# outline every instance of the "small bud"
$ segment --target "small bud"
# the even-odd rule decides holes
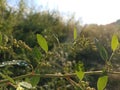
[[[25,90],[23,87],[19,86],[18,86],[16,90]]]
[[[22,40],[19,40],[18,43],[21,44],[23,43]]]
[[[18,48],[19,46],[17,43],[16,47]]]
[[[89,86],[89,82],[84,83],[87,85],[85,86]]]
[[[91,88],[89,87],[87,87],[86,90],[91,90]]]

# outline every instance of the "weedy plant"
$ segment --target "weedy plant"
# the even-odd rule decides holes
[[[102,72],[100,73],[102,73],[100,77],[98,78],[97,85],[97,90],[104,90],[107,84],[108,80],[108,74],[115,72],[113,71],[113,67],[111,62],[112,58],[115,54],[115,52],[118,48],[119,47],[119,43],[117,35],[114,34],[112,37],[111,43],[112,55],[111,53],[110,57],[108,57],[108,53],[106,49],[105,50],[104,45],[103,47],[97,39],[95,39],[95,43],[98,50],[102,59],[103,59],[105,63],[105,67],[104,65]],[[81,67],[79,64],[79,70],[77,71],[76,72],[77,77],[80,79],[81,82],[84,77],[85,73],[86,72],[83,72]],[[93,88],[88,88],[90,87],[85,88],[84,86],[85,86],[82,82],[81,85],[78,87],[81,88],[76,90],[96,90]]]
[[[100,53],[100,55],[105,62],[105,67],[104,67],[102,76],[98,79],[97,86],[98,90],[104,90],[105,86],[106,87],[108,80],[108,73],[112,73],[113,71],[113,69],[111,61],[114,55],[116,50],[118,49],[119,45],[119,41],[117,35],[114,34],[112,37],[111,43],[112,55],[111,53],[110,57],[108,57],[108,53],[105,48],[101,45],[100,44],[96,39],[96,45]]]
[[[90,87],[89,82],[85,81],[84,78],[86,74],[98,74],[102,75],[98,78],[97,85],[97,90],[104,90],[107,84],[109,75],[108,74],[114,73],[113,69],[112,69],[113,67],[111,62],[112,58],[114,55],[116,51],[119,46],[119,43],[117,35],[114,34],[112,38],[111,43],[112,55],[111,53],[110,58],[107,51],[100,43],[97,39],[95,39],[95,43],[98,50],[102,59],[104,60],[105,64],[102,71],[94,71],[86,72],[84,71],[84,67],[83,63],[77,63],[75,66],[75,73],[69,74],[71,73],[67,73],[61,74],[63,73],[51,74],[44,74],[40,73],[41,69],[40,66],[42,65],[41,58],[44,57],[49,53],[47,41],[46,40],[42,35],[38,34],[36,35],[37,41],[39,45],[43,51],[44,55],[42,55],[42,54],[37,47],[31,49],[27,47],[31,52],[33,55],[37,63],[35,67],[30,64],[26,64],[30,66],[31,70],[32,71],[24,75],[22,75],[15,77],[11,77],[2,73],[0,73],[0,75],[5,79],[0,81],[0,86],[1,84],[0,90],[6,90],[8,86],[11,86],[15,88],[10,88],[10,90],[15,90],[13,89],[20,90],[36,90],[38,89],[43,90],[38,86],[41,79],[41,77],[46,78],[52,78],[52,77],[56,78],[56,77],[60,78],[64,78],[73,86],[75,90],[95,90],[95,88]],[[74,44],[77,38],[77,31],[78,30],[74,29]],[[20,45],[21,44],[26,45],[23,42],[14,40],[14,44]],[[73,79],[70,77],[74,77],[77,76],[77,78],[79,81],[77,82]],[[44,63],[44,65],[49,65],[49,63]],[[0,39],[2,38],[0,35]],[[14,64],[13,62],[12,64]]]

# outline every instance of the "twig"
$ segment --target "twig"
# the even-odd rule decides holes
[[[56,74],[37,74],[29,73],[29,74],[18,76],[13,78],[13,80],[24,79],[22,78],[37,76],[35,77],[49,78],[56,78],[54,77],[58,78],[62,78],[61,77],[63,78],[70,77],[75,77],[76,75],[76,73],[66,74],[58,74],[60,73]],[[92,75],[95,74],[93,75],[97,74],[95,75],[99,74],[98,75],[103,73],[103,71],[88,71],[90,72],[86,72],[84,73],[88,75]],[[10,81],[7,79],[3,80],[0,80],[0,84],[2,84]],[[120,74],[120,72],[109,72],[109,76],[111,74]]]

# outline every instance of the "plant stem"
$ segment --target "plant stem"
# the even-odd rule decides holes
[[[116,51],[113,51],[109,59],[109,63],[110,62],[115,52]]]
[[[18,76],[13,78],[13,80],[19,80],[17,79],[27,78],[28,77],[29,78],[34,76],[38,77],[49,78],[56,78],[54,77],[58,78],[63,77],[61,78],[71,77],[75,77],[76,75],[76,73],[66,74],[37,74],[29,73],[29,74]],[[102,71],[88,71],[90,72],[85,72],[85,74],[91,75],[95,74],[93,75],[97,74],[101,74],[104,72]],[[3,80],[0,80],[0,84],[2,84],[10,81],[7,79]],[[111,72],[108,74],[120,74],[120,72]]]

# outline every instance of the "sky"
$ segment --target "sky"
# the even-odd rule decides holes
[[[120,0],[24,0],[29,3],[31,1],[30,5],[34,4],[35,8],[36,6],[38,11],[41,10],[41,6],[43,10],[47,10],[49,9],[50,11],[54,10],[58,11],[66,18],[68,18],[73,15],[75,16],[75,19],[80,21],[80,23],[85,24],[108,24],[114,22],[119,19],[120,19]],[[6,0],[10,2],[11,1],[11,2],[14,7],[16,3],[14,3],[19,1],[19,0]]]
[[[35,0],[38,7],[41,6],[45,9],[53,10],[57,10],[61,13],[67,16],[71,15],[75,15],[75,18],[81,21],[81,23],[86,24],[108,24],[114,22],[119,19],[120,19],[120,10],[119,12],[120,6],[120,0]]]

